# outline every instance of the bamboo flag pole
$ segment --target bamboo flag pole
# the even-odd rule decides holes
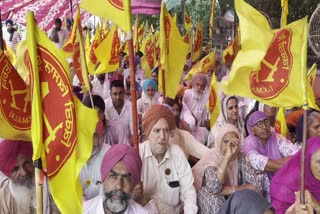
[[[130,28],[130,29],[127,33],[127,41],[129,56],[130,79],[130,86],[131,98],[132,110],[132,114],[133,132],[132,141],[134,148],[137,152],[139,152],[138,141],[138,127],[137,106],[136,86],[135,75],[134,54],[133,40],[132,35],[132,28]],[[125,11],[129,11],[127,23],[131,26],[132,26],[131,15],[131,1],[129,0],[125,0],[128,1],[128,4],[125,4]]]
[[[43,147],[42,148],[43,142],[42,121],[42,108],[41,103],[37,101],[41,99],[40,91],[35,89],[40,89],[40,83],[38,74],[38,70],[35,70],[33,79],[32,104],[32,114],[37,115],[41,115],[37,117],[35,116],[31,116],[35,118],[33,118],[31,128],[33,148],[33,157],[35,169],[35,184],[36,192],[37,214],[43,214],[43,187],[41,181],[41,176],[42,164],[41,155]],[[33,68],[38,69],[37,49],[35,40],[34,29],[35,29],[34,14],[32,11],[27,14],[27,23],[28,29],[27,36],[28,42],[33,45],[28,46],[28,50],[30,58]],[[36,151],[34,144],[38,146]]]
[[[304,108],[303,115],[303,136],[302,141],[301,156],[301,160],[300,165],[301,163],[300,178],[300,202],[301,204],[305,204],[305,196],[304,191],[305,179],[304,175],[305,169],[305,154],[306,150],[307,132],[307,110],[308,106],[307,95],[306,83],[307,85],[306,69],[303,69],[303,76],[302,81],[305,81],[302,85],[304,93],[305,105],[304,103],[303,110]],[[287,25],[288,5],[288,0],[281,0],[282,13],[281,14],[281,27],[283,27]],[[305,63],[305,68],[306,66],[306,61],[301,63]]]

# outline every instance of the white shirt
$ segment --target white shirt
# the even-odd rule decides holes
[[[202,126],[204,121],[205,120],[206,120],[208,116],[208,112],[206,108],[206,105],[208,100],[209,94],[207,90],[205,90],[204,95],[203,93],[201,97],[198,97],[194,94],[193,89],[189,89],[185,91],[183,98],[184,106],[183,106],[183,110],[181,113],[181,118],[187,122],[192,126],[192,122],[190,123],[187,117],[185,118],[184,119],[185,110],[184,108],[188,108],[189,110],[197,121],[196,126]]]
[[[160,213],[179,213],[180,207],[181,209],[180,201],[182,201],[184,208],[184,214],[196,214],[198,209],[196,201],[197,197],[195,189],[193,185],[194,179],[190,166],[183,152],[179,146],[175,145],[169,145],[164,158],[159,164],[153,155],[150,148],[149,141],[147,141],[139,145],[139,151],[142,162],[142,178],[144,194],[144,199],[154,199],[156,202]],[[179,182],[179,187],[174,188],[169,186],[169,183],[174,181]],[[165,171],[167,171],[167,176],[165,172]]]
[[[102,196],[98,196],[94,198],[83,203],[83,214],[105,214],[103,206]],[[130,199],[129,204],[124,214],[148,214],[148,211],[134,201]]]
[[[95,76],[93,80],[91,81],[92,87],[92,94],[97,95],[99,95],[104,100],[108,99],[110,96],[110,82],[107,76],[103,84],[102,85],[96,76]]]
[[[98,154],[97,154],[93,157],[87,161],[87,162],[82,169],[80,173],[80,180],[82,185],[83,191],[83,196],[85,200],[88,200],[93,198],[99,195],[99,193],[101,185],[101,176],[100,169],[102,160],[105,154],[108,150],[110,147],[110,145],[103,143],[102,147]]]
[[[124,102],[124,104],[120,114],[117,111],[114,107],[112,101],[111,97],[107,99],[105,101],[105,113],[106,119],[110,121],[111,124],[113,120],[114,121],[121,120],[130,130],[131,135],[133,135],[132,113],[132,111],[131,102],[125,99]]]

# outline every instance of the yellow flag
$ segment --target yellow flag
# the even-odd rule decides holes
[[[30,83],[30,73],[28,68],[25,62],[24,57],[27,51],[27,41],[25,40],[21,41],[17,44],[17,52],[16,50],[17,57],[17,61],[16,68],[20,76],[25,82],[29,87]]]
[[[94,73],[97,74],[116,71],[115,70],[119,67],[119,62],[120,58],[119,57],[120,43],[120,39],[118,35],[117,27],[115,24],[112,29],[105,39],[98,46],[95,51],[97,58],[101,63],[101,64],[98,68]]]
[[[141,49],[141,50],[144,54],[140,61],[141,66],[144,71],[147,78],[148,78],[151,76],[151,72],[154,66],[155,62],[155,45],[153,41],[153,34],[150,32],[145,38],[142,44]]]
[[[98,47],[102,40],[100,33],[100,28],[97,28],[88,52],[86,54],[86,59],[88,70],[90,74],[94,74],[95,65],[98,63],[98,60],[95,53],[95,49]]]
[[[215,65],[215,51],[212,52],[198,62],[198,63],[194,65],[188,73],[185,78],[185,81],[189,81],[190,80],[198,73],[205,73],[210,69],[214,69]]]
[[[210,86],[209,98],[207,104],[207,108],[210,114],[210,128],[212,128],[216,121],[220,113],[220,99],[218,93],[216,77],[214,73],[213,73]]]
[[[205,50],[206,54],[208,54],[212,52],[212,48],[213,44],[212,45],[212,40],[210,40],[205,47],[204,52]]]
[[[84,91],[88,91],[90,87],[88,77],[88,72],[86,60],[85,55],[85,48],[84,41],[81,24],[80,15],[80,9],[78,6],[76,16],[74,22],[71,35],[68,40],[65,44],[62,49],[67,52],[71,51],[71,55],[73,60],[73,65],[74,71],[79,80],[79,81],[83,87]]]
[[[86,53],[89,52],[91,43],[90,38],[90,32],[88,31],[86,31],[85,46]]]
[[[16,140],[31,140],[31,103],[30,90],[14,68],[6,56],[3,51],[0,50],[0,92],[1,101],[0,102],[0,137],[7,139]]]
[[[241,37],[241,49],[238,53],[233,63],[231,71],[227,80],[221,82],[221,88],[227,94],[234,94],[258,100],[269,105],[287,108],[307,104],[307,100],[311,100],[313,96],[313,92],[307,94],[306,74],[307,40],[307,18],[301,19],[288,25],[283,28],[275,30],[270,29],[268,22],[264,16],[248,4],[241,0],[235,0],[235,7],[239,18]],[[315,107],[313,103],[309,103],[309,107]]]
[[[190,16],[188,16],[186,12],[185,10],[184,17],[184,22],[186,31],[190,31],[192,27],[193,24],[191,19]]]
[[[279,108],[276,119],[275,124],[275,132],[282,135],[282,136],[287,137],[288,137],[288,130],[285,116],[285,112],[284,108]]]
[[[192,55],[192,62],[195,62],[200,56],[202,52],[203,33],[203,30],[202,23],[198,23],[196,33],[194,37],[194,41],[192,49],[193,54]]]
[[[9,46],[6,46],[5,50],[4,52],[7,57],[10,61],[13,66],[16,66],[17,59],[16,55]]]
[[[80,2],[80,7],[92,14],[97,16],[104,17],[108,18],[109,19],[121,28],[122,28],[122,30],[126,32],[131,31],[131,15],[130,0],[116,1],[118,0],[95,0],[94,2],[91,0],[82,0],[81,4]]]
[[[27,62],[32,73],[31,77],[32,93],[32,117],[31,128],[33,148],[33,160],[41,158],[46,175],[49,179],[49,183],[51,194],[61,213],[82,213],[82,190],[79,178],[79,173],[83,166],[91,155],[93,136],[97,121],[97,114],[95,110],[84,107],[78,99],[73,96],[69,75],[69,67],[62,54],[59,50],[46,36],[34,22],[34,17],[32,12],[28,12],[27,17],[27,26],[29,30],[27,35],[28,53]]]
[[[231,64],[234,60],[239,50],[240,46],[240,31],[238,27],[237,35],[235,37],[228,46],[224,49],[222,59],[224,64]]]
[[[211,11],[210,15],[209,28],[209,34],[210,42],[213,36],[214,23],[215,7],[216,0],[212,0]]]
[[[307,74],[308,81],[313,88],[314,84],[317,72],[317,65],[314,63],[307,73]]]
[[[178,88],[181,77],[183,71],[183,67],[185,63],[188,46],[183,40],[181,36],[177,27],[173,21],[171,16],[168,12],[164,3],[163,2],[161,7],[160,22],[160,36],[159,40],[160,44],[160,59],[161,67],[159,77],[159,90],[163,92],[162,77],[162,72],[165,72],[165,88],[166,96],[174,99],[176,95],[177,88]]]

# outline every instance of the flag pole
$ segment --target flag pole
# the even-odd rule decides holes
[[[34,13],[30,11],[27,15],[27,25],[29,30],[27,34],[27,38],[31,45],[28,49],[29,55],[31,60],[32,66],[35,69],[33,73],[33,77],[32,98],[32,115],[40,115],[31,117],[33,118],[31,127],[33,150],[33,157],[35,169],[35,182],[36,194],[37,210],[37,214],[43,214],[43,189],[41,181],[41,172],[42,164],[41,157],[43,140],[42,131],[42,110],[41,103],[36,101],[41,99],[41,95],[39,90],[34,89],[40,88],[40,84],[38,70],[37,48],[35,41],[34,28],[35,30]],[[34,145],[38,145],[38,148],[34,146]]]
[[[130,89],[131,95],[132,113],[133,133],[132,140],[133,146],[136,151],[139,152],[138,141],[138,127],[137,106],[136,86],[135,75],[134,55],[133,38],[132,28],[131,11],[131,0],[126,0],[128,4],[124,4],[126,8],[124,9],[129,12],[126,22],[128,23],[129,29],[127,33],[127,39],[126,37],[128,47],[129,57],[130,78]]]
[[[36,190],[37,208],[37,214],[42,214],[43,212],[43,174],[41,173],[42,169],[42,162],[40,157],[39,159],[38,159],[34,161],[35,171],[35,184]]]
[[[166,97],[166,93],[165,78],[165,70],[163,69],[161,69],[162,81],[162,86],[163,92],[162,90],[163,95],[162,93],[163,99],[163,103],[165,101]]]
[[[73,5],[72,0],[69,0],[70,6],[71,20],[73,20]]]

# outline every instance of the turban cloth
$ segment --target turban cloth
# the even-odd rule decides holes
[[[135,185],[140,181],[141,177],[141,173],[142,163],[139,154],[131,147],[127,145],[123,144],[115,144],[108,150],[104,156],[102,161],[100,170],[101,174],[101,181],[104,181],[112,169],[119,161],[123,161],[131,175],[134,185]]]
[[[142,123],[142,128],[147,137],[148,137],[152,129],[157,122],[162,118],[166,120],[168,122],[170,131],[175,129],[175,118],[173,114],[168,107],[167,107],[163,105],[155,105],[147,111],[144,115]]]
[[[148,87],[151,86],[156,92],[158,89],[158,87],[156,82],[152,79],[147,79],[143,82],[142,87],[144,92],[146,92]]]
[[[0,144],[0,171],[4,173],[7,177],[10,177],[12,173],[15,166],[16,166],[18,157],[19,155],[23,155],[31,159],[32,157],[33,151],[31,142],[19,141],[10,140],[6,140],[1,143]]]

